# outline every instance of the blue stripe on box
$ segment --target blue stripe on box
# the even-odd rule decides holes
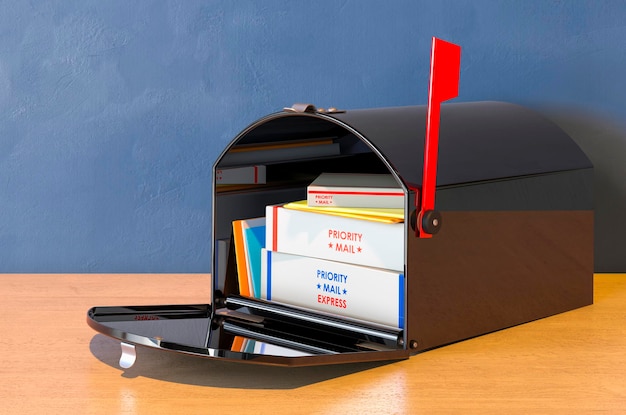
[[[398,291],[399,295],[399,299],[398,322],[398,327],[403,329],[404,327],[404,302],[405,298],[404,291],[404,276],[403,274],[399,274],[399,280],[398,278],[399,284]]]
[[[266,261],[267,281],[267,293],[266,291],[267,300],[271,300],[271,285],[272,287],[271,280],[272,270],[271,263],[272,265],[271,258],[271,252],[273,251],[268,250],[266,251],[267,255]]]

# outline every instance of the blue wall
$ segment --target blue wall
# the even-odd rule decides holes
[[[116,1],[70,0],[29,2],[0,0],[0,272],[210,272],[211,166],[226,143],[251,122],[296,101],[350,109],[425,103],[431,36],[437,36],[463,46],[460,100],[502,100],[532,105],[539,103],[581,107],[623,123],[626,119],[625,93],[626,53],[626,3],[601,1],[369,1]]]

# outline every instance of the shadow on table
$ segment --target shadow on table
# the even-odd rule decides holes
[[[119,367],[120,349],[120,342],[97,333],[90,342],[90,350],[94,356],[102,362],[112,367],[119,368],[123,376],[128,378],[141,377],[156,379],[176,383],[225,388],[260,389],[292,389],[399,362],[367,362],[305,367],[286,367],[230,362],[175,353],[140,346],[136,348],[137,360],[131,368],[124,370]]]

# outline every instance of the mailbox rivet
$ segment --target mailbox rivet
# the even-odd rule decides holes
[[[418,341],[416,340],[411,340],[410,343],[410,348],[412,349],[416,349],[418,346]]]

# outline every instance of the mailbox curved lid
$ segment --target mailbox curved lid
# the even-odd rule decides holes
[[[442,105],[437,178],[437,185],[448,185],[592,167],[591,162],[573,140],[560,128],[536,112],[518,105],[500,102],[475,102]],[[333,116],[359,131],[381,151],[407,183],[421,183],[427,110],[424,105],[392,108],[355,110]]]
[[[441,108],[441,116],[437,181],[438,186],[451,185],[593,167],[588,158],[572,139],[556,125],[533,110],[514,104],[490,101],[444,104]],[[271,137],[281,137],[322,136],[341,127],[356,133],[359,138],[378,150],[387,163],[395,170],[405,183],[419,187],[422,181],[422,175],[427,106],[405,106],[395,107],[351,110],[340,113],[325,114],[295,113],[277,113],[256,122],[243,132],[231,143],[263,141]]]

